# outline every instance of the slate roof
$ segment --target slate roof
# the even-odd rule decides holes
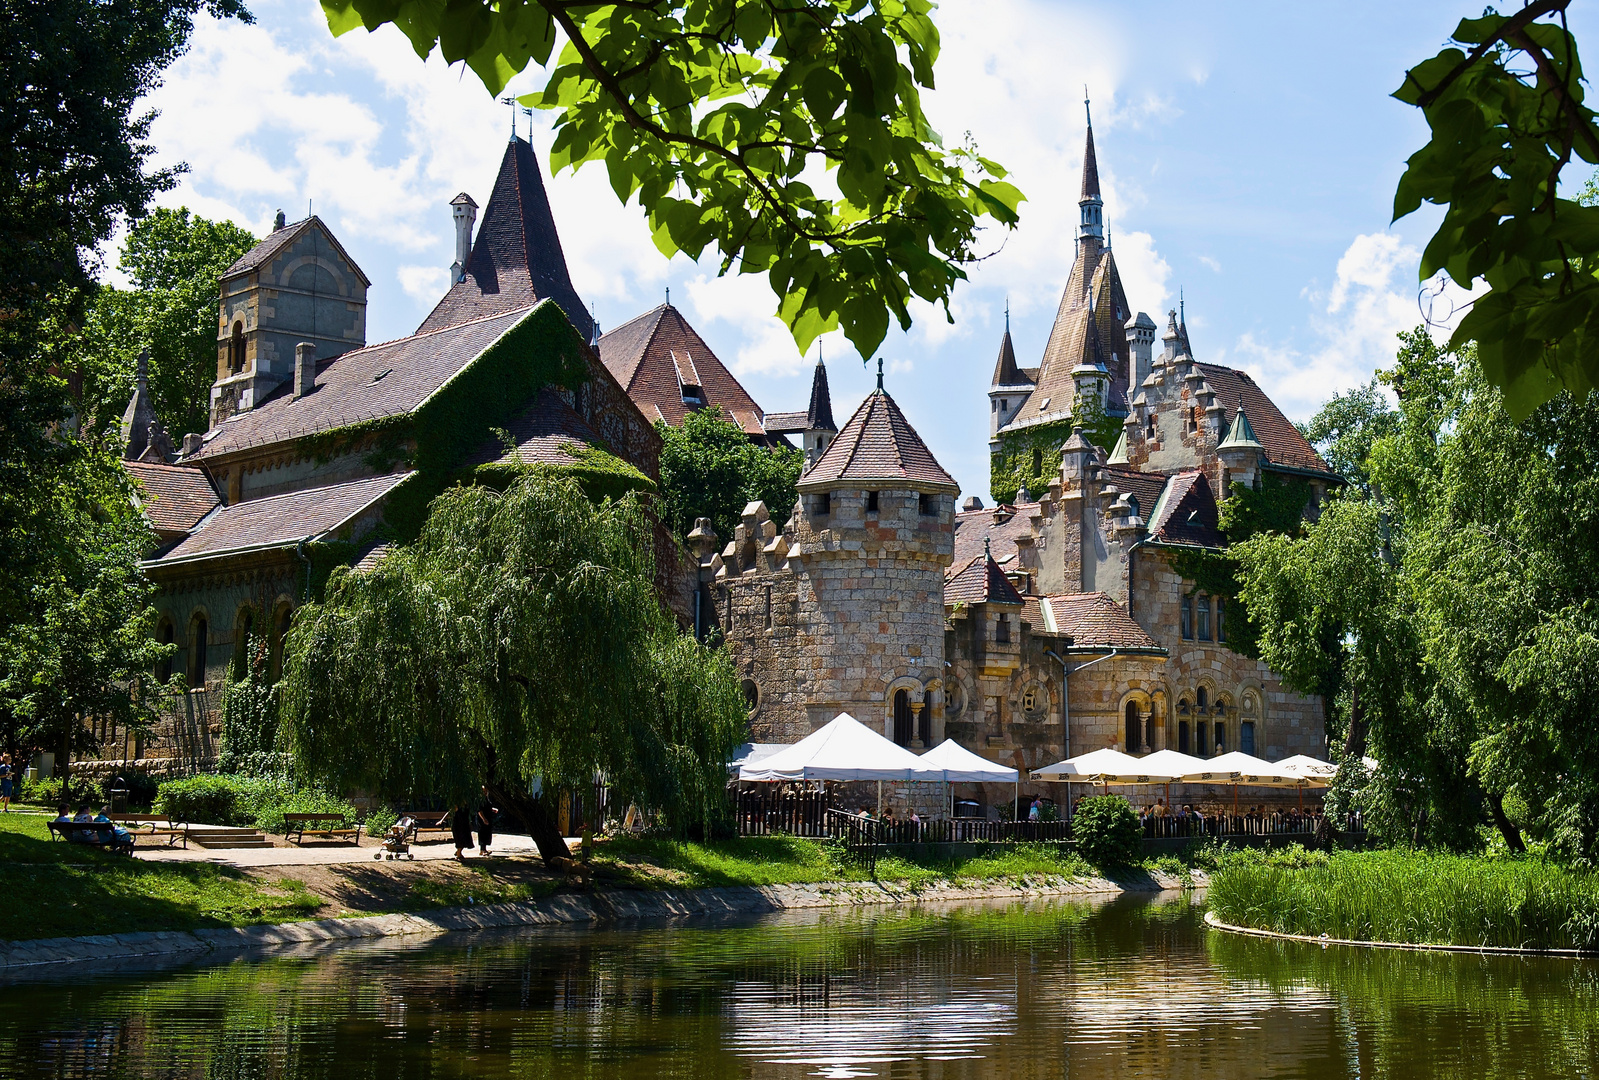
[[[764,427],[769,434],[789,434],[800,433],[806,430],[808,426],[808,414],[804,411],[766,413]]]
[[[1145,472],[1129,467],[1103,466],[1100,477],[1104,483],[1115,486],[1120,492],[1131,494],[1138,502],[1137,514],[1147,522],[1155,510],[1161,494],[1168,482],[1168,474],[1151,471]]]
[[[124,468],[138,483],[141,490],[140,508],[158,534],[188,533],[195,524],[219,505],[219,499],[204,471],[196,467],[168,465],[141,461],[124,461]]]
[[[365,284],[370,288],[371,282],[327,226],[318,216],[314,215],[276,230],[263,239],[220,274],[220,280],[226,280],[256,269],[270,262],[280,249],[292,242],[308,229],[314,226],[318,228]]]
[[[962,567],[983,553],[985,538],[989,543],[993,559],[1003,567],[1011,563],[1017,555],[1016,538],[1031,534],[1030,515],[1037,511],[1037,503],[1015,505],[1002,505],[991,508],[960,512],[955,515],[954,555],[951,567]]]
[[[704,406],[719,405],[725,415],[753,437],[766,436],[765,413],[676,308],[665,303],[602,335],[598,343],[601,360],[649,421],[661,419],[671,426],[680,427],[688,413]],[[683,385],[699,386],[701,405],[683,401]]]
[[[1267,461],[1274,465],[1324,474],[1332,479],[1337,475],[1299,431],[1244,371],[1212,364],[1195,364],[1217,394],[1216,400],[1225,408],[1225,425],[1231,427],[1241,401],[1256,438],[1265,449]]]
[[[773,434],[795,434],[810,430],[832,432],[836,433],[838,429],[831,410],[830,392],[825,365],[819,359],[813,373],[813,380],[808,408],[803,411],[767,413],[765,417],[765,430]]]
[[[887,392],[879,388],[868,395],[818,460],[802,475],[797,486],[802,491],[841,481],[874,482],[904,482],[917,489],[928,488],[958,492],[959,486],[937,461]]]
[[[578,412],[554,389],[545,387],[536,397],[531,405],[508,424],[506,430],[516,444],[515,459],[527,464],[573,465],[574,457],[564,449],[575,445],[603,447],[603,441]],[[475,463],[492,462],[510,464],[514,456],[497,440],[490,440],[475,459]]]
[[[975,604],[988,603],[1019,606],[1024,604],[1023,598],[1008,579],[996,561],[989,555],[979,554],[946,579],[943,594],[945,606],[957,603]]]
[[[408,413],[418,407],[452,377],[529,314],[526,308],[473,322],[353,350],[319,364],[314,392],[295,400],[287,383],[254,408],[234,416],[212,431],[194,460],[338,428],[365,420]]]
[[[1011,334],[1008,325],[1003,335],[991,385],[996,387],[1003,386],[1022,386],[1031,385],[1035,380],[1024,373],[1024,369],[1017,367]]]
[[[1080,198],[1085,199],[1095,196],[1100,196],[1101,192],[1097,169],[1097,157],[1095,151],[1091,122],[1087,128],[1085,150]]]
[[[509,144],[466,263],[464,280],[455,282],[417,330],[421,333],[530,307],[542,299],[554,299],[586,342],[593,338],[594,328],[591,317],[572,285],[561,245],[535,156],[527,142],[514,136]]]
[[[246,501],[216,510],[180,544],[155,561],[155,565],[168,565],[193,558],[207,558],[244,550],[293,546],[308,537],[317,537],[334,532],[390,493],[413,473],[408,472],[368,478]]]
[[[1145,515],[1150,535],[1162,543],[1220,548],[1227,546],[1226,537],[1219,531],[1217,503],[1205,473],[1197,468],[1173,474],[1167,482],[1157,503]]]
[[[1048,636],[1069,636],[1073,641],[1071,648],[1076,651],[1116,648],[1165,654],[1166,650],[1138,625],[1123,607],[1104,592],[1055,594],[1030,599],[1021,616],[1031,624],[1033,634]]]

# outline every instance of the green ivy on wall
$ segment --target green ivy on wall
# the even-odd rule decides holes
[[[1107,414],[1096,397],[1079,401],[1072,417],[1033,426],[1000,435],[1000,449],[991,455],[991,496],[996,504],[1013,503],[1024,483],[1036,500],[1059,475],[1061,447],[1069,438],[1074,427],[1081,426],[1088,441],[1109,451],[1122,434],[1123,420]]]

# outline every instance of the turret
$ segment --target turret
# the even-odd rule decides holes
[[[462,192],[451,201],[452,217],[455,230],[455,259],[450,268],[451,284],[464,280],[467,262],[471,252],[472,234],[478,207],[467,193]]]
[[[1005,331],[1002,338],[989,393],[991,401],[990,418],[990,431],[991,441],[996,438],[1000,430],[1006,426],[1021,408],[1034,388],[1034,382],[1017,366],[1010,330],[1007,303]]]
[[[1234,486],[1252,487],[1259,474],[1260,463],[1266,451],[1256,436],[1240,398],[1233,422],[1226,436],[1218,445],[1217,454],[1221,464],[1221,475],[1217,497],[1224,499],[1230,497]]]
[[[1097,248],[1104,236],[1103,208],[1091,122],[1089,114],[1084,157],[1081,192],[1079,203],[1080,209],[1079,242],[1087,241]],[[1085,114],[1088,110],[1089,101],[1085,98]]]
[[[1144,312],[1139,312],[1127,321],[1125,327],[1129,358],[1128,384],[1131,393],[1135,391],[1151,373],[1153,342],[1155,338],[1156,327],[1152,319]]]

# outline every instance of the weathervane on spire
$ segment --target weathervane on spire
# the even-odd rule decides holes
[[[517,109],[516,108],[517,104],[516,97],[508,95],[500,100],[500,103],[504,104],[510,107],[511,119],[511,138],[516,139],[516,124],[515,122]]]
[[[1004,315],[1005,313],[1005,330],[1007,334],[1010,332],[1010,314],[1009,299],[1007,294],[1005,302]]]

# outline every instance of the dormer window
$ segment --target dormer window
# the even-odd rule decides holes
[[[690,405],[704,405],[702,387],[686,383],[681,385],[681,396],[684,403]]]

